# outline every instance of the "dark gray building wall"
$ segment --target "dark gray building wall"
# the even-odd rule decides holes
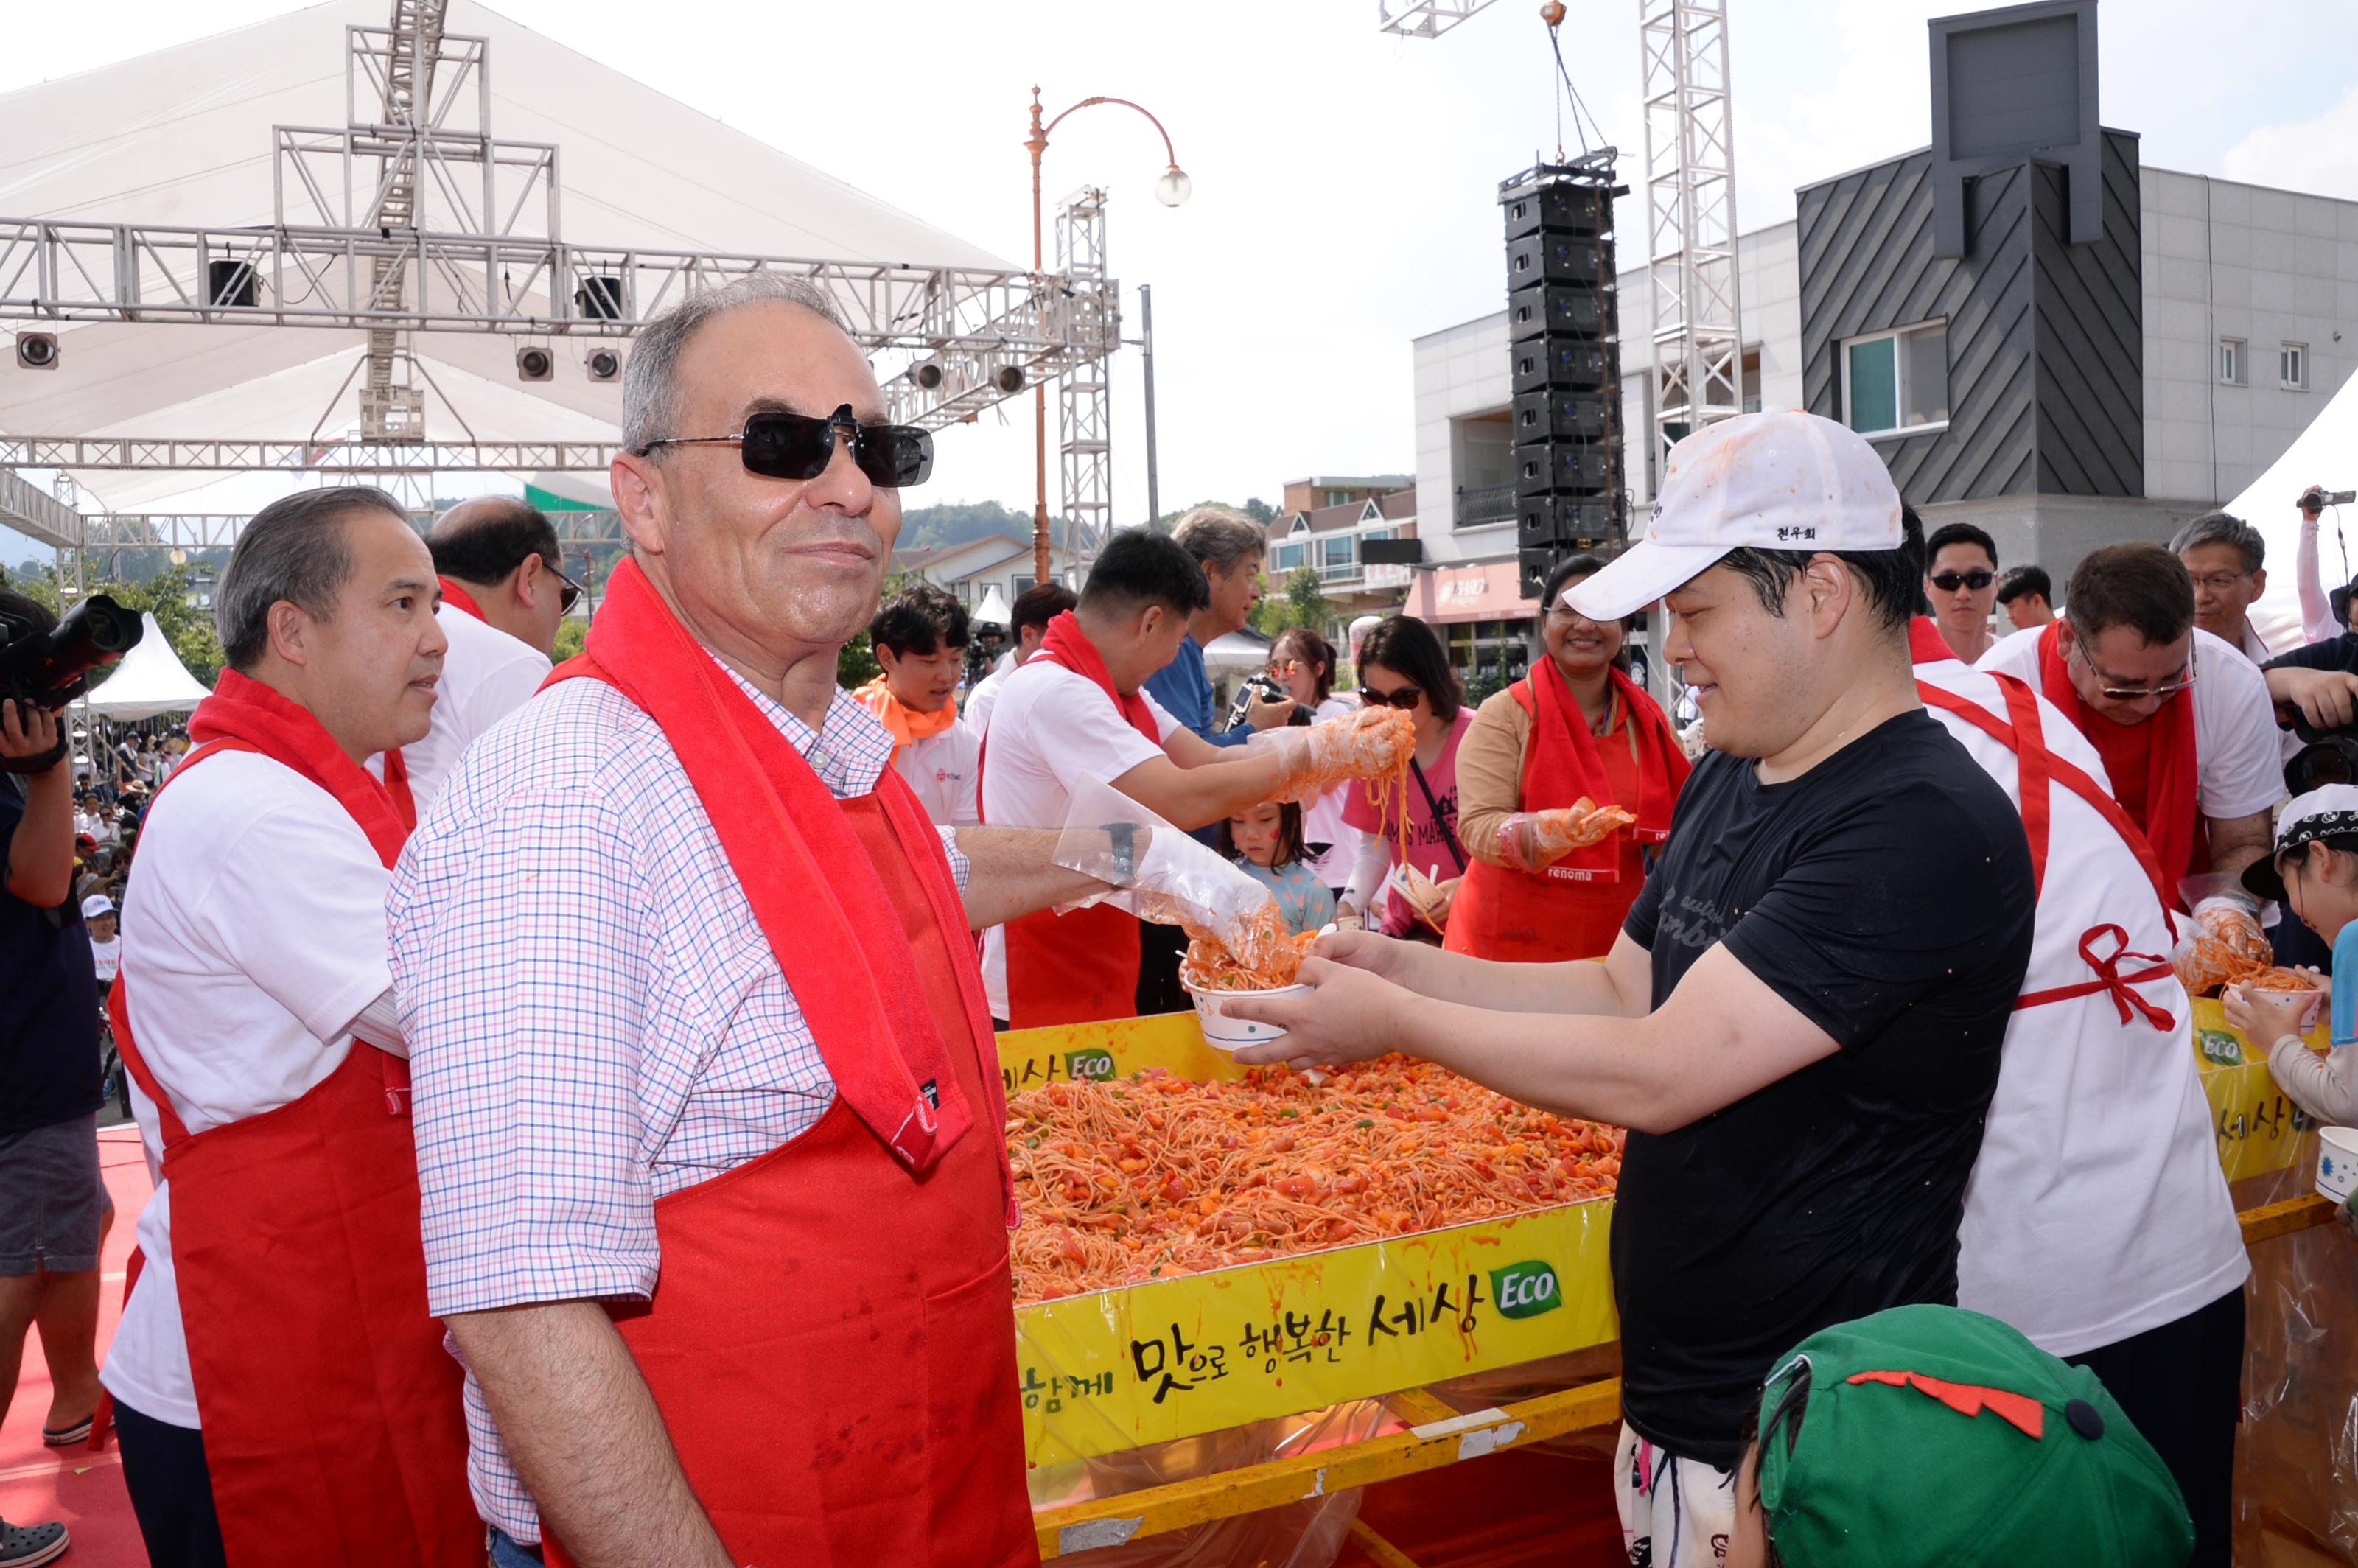
[[[1904,496],[1919,505],[2038,493],[2131,497],[2142,493],[2142,326],[2136,136],[2106,132],[2104,233],[2094,244],[2069,247],[2068,183],[2061,167],[2029,160],[1983,175],[1967,187],[1968,254],[1959,258],[1935,255],[1932,158],[1928,149],[1801,189],[1797,195],[1804,403],[1812,413],[1842,418],[1840,342],[1859,335],[1946,317],[1950,423],[1931,434],[1876,438]]]

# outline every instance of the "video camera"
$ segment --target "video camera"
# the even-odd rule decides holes
[[[2305,512],[2316,513],[2330,505],[2351,504],[2358,501],[2358,492],[2348,491],[2328,492],[2320,486],[2312,485],[2303,492],[2298,499],[2297,505]]]
[[[89,689],[92,673],[115,661],[140,641],[145,631],[141,618],[104,595],[93,595],[78,604],[52,627],[45,628],[34,618],[0,606],[0,697],[55,712]],[[36,773],[54,765],[71,741],[62,732],[56,752],[35,759],[0,759],[0,771]]]
[[[1226,727],[1230,729],[1246,722],[1252,703],[1256,697],[1263,701],[1286,701],[1291,694],[1273,678],[1264,674],[1248,676],[1241,682],[1228,715]],[[1314,721],[1315,714],[1306,706],[1296,703],[1287,723],[1295,726],[1307,726]]]

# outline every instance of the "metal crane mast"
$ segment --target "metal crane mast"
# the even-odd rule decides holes
[[[440,54],[447,0],[395,0],[383,62],[383,127],[394,144],[384,158],[379,197],[365,223],[386,232],[417,228],[417,185],[422,159],[422,128],[435,122],[430,108],[436,64]],[[423,389],[405,383],[396,385],[393,373],[401,334],[388,326],[369,330],[365,376],[361,400],[362,434],[373,440],[420,440],[424,434]],[[398,254],[380,254],[372,261],[371,297],[383,308],[401,308],[408,259]]]
[[[1641,21],[1655,408],[1661,446],[1704,424],[1744,412],[1743,358],[1725,0],[1642,0]]]

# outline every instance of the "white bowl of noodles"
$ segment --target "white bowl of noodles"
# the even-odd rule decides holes
[[[1224,1003],[1242,999],[1285,998],[1308,994],[1314,988],[1303,982],[1271,989],[1254,990],[1230,989],[1208,989],[1187,984],[1205,1042],[1217,1049],[1231,1052],[1245,1046],[1266,1044],[1285,1037],[1286,1029],[1271,1023],[1231,1016],[1224,1011]]]

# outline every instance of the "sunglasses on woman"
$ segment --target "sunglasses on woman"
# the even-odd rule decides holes
[[[659,438],[644,443],[635,455],[647,456],[655,448],[673,445],[737,444],[746,470],[761,476],[803,481],[817,479],[832,460],[839,430],[850,430],[853,463],[875,486],[898,489],[923,483],[929,476],[934,457],[930,432],[913,427],[860,424],[847,403],[825,418],[781,411],[766,411],[748,416],[742,432],[728,436]]]
[[[1990,586],[1995,580],[1995,574],[1987,569],[1974,568],[1964,572],[1945,571],[1931,575],[1930,580],[1934,587],[1943,592],[1955,592],[1961,586],[1977,592]]]
[[[1370,707],[1388,707],[1403,710],[1413,709],[1423,694],[1421,687],[1412,685],[1406,685],[1388,694],[1380,693],[1370,687],[1362,687],[1359,695],[1364,705]]]

